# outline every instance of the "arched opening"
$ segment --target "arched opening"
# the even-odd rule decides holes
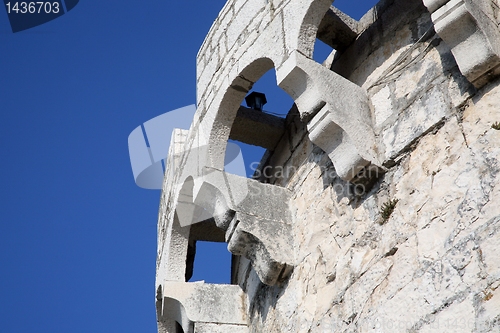
[[[266,151],[274,151],[285,133],[285,118],[294,104],[292,98],[277,85],[276,75],[273,62],[265,57],[253,61],[245,67],[225,92],[214,117],[210,122],[209,156],[207,165],[215,170],[221,170],[222,158],[225,172],[232,174],[236,174],[229,169],[229,163],[233,155],[230,151],[230,144],[237,144],[241,149],[246,169],[245,174],[237,173],[239,176],[252,177],[253,173]],[[237,281],[230,273],[231,262],[237,266],[238,256],[227,255],[227,244],[222,245],[204,242],[197,240],[194,268],[194,274],[190,281],[203,280],[214,283],[227,283]],[[262,109],[254,108],[247,104],[245,98],[253,92],[257,92],[265,94],[267,102]],[[218,187],[229,200],[235,193],[226,193],[222,181]],[[241,191],[243,182],[239,181],[236,191]],[[251,200],[247,198],[242,207],[248,207]],[[238,210],[238,203],[234,204],[231,208]],[[221,226],[217,223],[222,230],[229,229]],[[245,247],[241,253],[247,254]],[[214,259],[221,261],[215,264]],[[255,195],[254,192],[247,195]]]
[[[245,99],[242,101],[240,109],[240,117],[253,117],[259,124],[250,125],[250,120],[247,125],[242,123],[242,119],[237,117],[233,126],[230,137],[236,139],[228,141],[238,144],[241,149],[246,169],[246,177],[252,178],[261,162],[268,155],[275,149],[284,134],[286,123],[285,119],[294,104],[293,99],[276,84],[276,73],[274,69],[270,69],[254,83],[252,89],[247,95],[247,97],[256,92],[265,95],[266,102],[261,111],[252,109]],[[247,138],[255,138],[255,140],[244,140]],[[242,134],[247,131],[255,133],[248,133]]]
[[[178,203],[174,217],[174,222],[170,239],[170,247],[169,270],[172,271],[170,278],[174,278],[178,281],[203,280],[214,283],[227,283],[227,279],[225,280],[215,277],[210,276],[210,271],[203,267],[208,263],[212,266],[216,264],[218,275],[222,271],[226,271],[226,275],[230,275],[230,258],[223,260],[224,255],[228,256],[229,252],[219,246],[206,250],[203,244],[200,248],[200,243],[221,244],[225,245],[224,231],[216,226],[214,218],[214,213],[217,209],[218,201],[213,199],[221,196],[216,193],[216,189],[207,190],[200,194],[197,202],[193,195],[193,189],[195,181],[192,177],[188,177],[185,181],[181,189]],[[208,272],[208,279],[204,272]],[[208,253],[210,257],[206,257]]]
[[[284,134],[285,126],[285,118],[292,107],[293,101],[291,97],[277,85],[273,62],[269,59],[263,58],[254,61],[243,70],[239,77],[243,77],[250,82],[248,91],[229,89],[226,93],[219,109],[224,110],[236,109],[236,114],[217,114],[219,128],[229,128],[229,136],[226,142],[225,168],[226,172],[252,178],[257,167],[267,152],[275,149]],[[236,172],[227,169],[228,163],[228,149],[231,144],[237,144],[241,150],[245,167],[243,172]],[[254,108],[246,99],[253,93],[264,94],[266,102],[261,109]],[[218,130],[217,135],[211,142],[219,140],[222,136]]]

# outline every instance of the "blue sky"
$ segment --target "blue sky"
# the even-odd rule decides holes
[[[156,245],[156,224],[160,191],[144,190],[134,184],[128,153],[127,138],[130,132],[142,123],[160,114],[195,102],[195,58],[203,39],[225,1],[215,0],[195,3],[156,1],[81,1],[72,11],[49,23],[15,34],[11,32],[6,13],[0,9],[0,113],[1,202],[0,212],[0,332],[12,333],[23,332],[51,333],[58,332],[156,332],[154,288]],[[219,269],[215,264],[223,261],[214,249],[199,246],[194,279],[223,280],[228,278],[230,268]],[[377,1],[338,0],[335,5],[357,18]],[[283,106],[281,93],[265,86],[272,83],[272,76],[268,76],[256,87],[267,92],[270,110]],[[208,269],[202,266],[212,258]]]

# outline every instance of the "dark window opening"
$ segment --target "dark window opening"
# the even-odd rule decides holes
[[[291,110],[294,103],[293,99],[283,90],[277,84],[275,69],[271,69],[264,74],[260,78],[253,86],[247,97],[261,93],[265,95],[264,99],[266,103],[263,105],[262,110],[250,108],[247,104],[247,98],[243,99],[238,115],[233,123],[231,131],[229,143],[236,144],[240,147],[244,161],[246,177],[251,178],[256,170],[266,151],[273,151],[280,141],[285,130],[285,123],[284,119]],[[242,172],[233,172],[228,168],[227,172],[242,176]],[[228,154],[226,152],[226,160],[225,165],[227,165]]]

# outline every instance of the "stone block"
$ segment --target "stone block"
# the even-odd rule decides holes
[[[334,7],[331,7],[323,18],[317,32],[317,38],[334,49],[340,51],[345,50],[356,38],[358,34],[358,22]]]
[[[340,177],[345,180],[351,180],[364,167],[370,163],[380,165],[376,141],[372,125],[371,114],[368,98],[365,91],[360,87],[296,52],[277,70],[278,84],[293,97],[303,120],[310,121],[308,125],[309,138],[329,155]]]
[[[219,328],[227,326],[228,330],[223,332],[248,332],[245,300],[243,292],[239,286],[206,284],[202,282],[189,283],[183,282],[165,281],[161,287],[160,292],[157,296],[159,303],[157,307],[159,325],[172,326],[172,322],[176,322],[183,328],[184,332],[189,333],[204,332],[203,325],[212,325]],[[202,326],[199,330],[195,330],[197,325]],[[173,331],[167,333],[176,333]]]
[[[436,86],[430,89],[425,96],[417,99],[410,107],[400,114],[399,119],[393,124],[384,129],[382,132],[384,146],[386,146],[385,159],[394,159],[417,139],[434,128],[441,122],[451,113],[450,106],[446,98],[442,93],[439,87]]]
[[[226,233],[226,242],[228,242],[228,250],[234,254],[243,256],[247,258],[251,261],[252,265],[260,279],[264,284],[271,285],[284,281],[289,275],[293,268],[293,248],[294,244],[293,239],[291,225],[285,222],[260,218],[242,213],[237,212],[234,217]]]
[[[449,45],[462,73],[476,88],[480,88],[494,77],[500,73],[500,33],[497,16],[500,11],[494,0],[466,0],[432,1],[428,0],[423,2],[432,14],[432,18],[436,31],[443,40]]]

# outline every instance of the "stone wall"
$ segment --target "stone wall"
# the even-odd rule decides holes
[[[418,1],[405,1],[406,14],[386,20],[374,9],[360,21],[367,26],[354,45],[334,61],[332,68],[367,90],[371,99],[377,132],[387,147],[386,155],[393,163],[387,164],[387,171],[368,193],[357,196],[364,191],[338,179],[328,157],[306,138],[295,113],[288,116],[288,132],[267,164],[284,169],[282,178],[270,180],[291,189],[297,266],[285,286],[270,287],[260,284],[245,260],[241,260],[237,270],[250,272],[238,276],[238,282],[249,295],[252,332],[500,332],[500,262],[495,252],[500,249],[500,228],[499,189],[500,132],[491,126],[500,119],[500,81],[494,81],[480,91],[475,91],[461,74],[448,47],[433,31],[429,15]],[[397,199],[394,211],[386,221],[381,216],[384,204]]]
[[[403,0],[382,1],[358,22],[339,14],[327,1],[229,1],[212,28],[198,56],[198,111],[190,131],[175,133],[169,157],[179,153],[182,158],[166,176],[159,216],[159,247],[157,273],[157,304],[160,332],[176,332],[172,320],[189,332],[500,332],[500,192],[500,87],[496,57],[465,59],[463,43],[473,47],[478,32],[483,34],[484,49],[495,54],[493,24],[500,25],[498,3],[492,0],[490,9],[478,10],[475,1],[435,1]],[[196,171],[199,167],[222,168],[224,148],[234,123],[245,125],[239,104],[254,82],[271,67],[276,67],[277,81],[296,101],[284,123],[284,134],[265,155],[252,181],[222,175],[216,179]],[[189,265],[188,250],[195,240],[225,240],[233,254],[233,286],[193,287],[183,279]],[[329,43],[338,47],[320,68],[309,62],[316,31],[326,37],[329,28],[343,38]],[[191,226],[178,221],[186,202],[214,212],[213,218]],[[239,203],[222,192],[235,193],[247,188],[273,192],[267,202],[280,213],[271,213],[263,200],[247,197]],[[229,313],[221,320],[195,310],[213,304],[205,299],[205,288],[212,297],[227,298],[230,304],[216,305]],[[453,37],[442,25],[454,24],[453,15],[466,18],[479,28],[473,35],[458,31]],[[213,202],[196,201],[206,183],[217,189]],[[202,142],[210,148],[193,164],[193,142]],[[258,118],[263,127],[278,121]],[[197,297],[176,290],[197,290]],[[237,138],[248,142],[255,140],[242,134]],[[227,308],[241,309],[242,313],[228,312]],[[444,24],[443,15],[453,22]],[[354,170],[352,175],[340,170]],[[487,16],[488,24],[479,21]]]
[[[297,168],[286,182],[293,191],[292,202],[297,266],[285,286],[271,287],[260,284],[246,261],[240,262],[239,271],[251,271],[238,277],[238,282],[248,294],[253,332],[330,332],[333,327],[340,332],[495,332],[499,330],[500,300],[500,264],[497,253],[500,242],[500,211],[498,207],[500,132],[490,127],[500,117],[500,87],[497,82],[472,99],[462,110],[458,109],[440,127],[422,137],[382,178],[368,194],[359,198],[350,194],[348,185],[337,178],[326,155],[305,140],[296,147],[287,164]],[[380,216],[385,203],[394,199],[398,201],[390,217],[384,222]]]

